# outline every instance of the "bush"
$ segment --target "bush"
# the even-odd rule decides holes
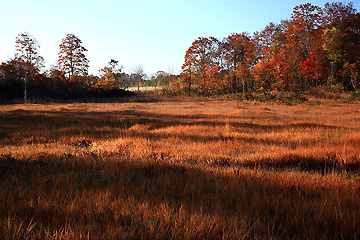
[[[356,91],[352,92],[345,98],[348,100],[359,100],[359,92],[354,92]]]
[[[251,101],[258,99],[250,92],[246,92],[245,95],[246,100]]]
[[[326,94],[325,94],[324,90],[321,89],[317,87],[313,87],[315,88],[311,88],[308,92],[309,96],[311,96],[317,98],[323,99],[326,98]]]

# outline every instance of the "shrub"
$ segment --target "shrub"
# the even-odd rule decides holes
[[[351,92],[347,97],[347,100],[359,100],[359,93],[354,91],[355,92]]]

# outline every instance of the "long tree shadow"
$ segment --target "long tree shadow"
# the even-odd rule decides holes
[[[0,123],[7,127],[11,131],[19,130],[20,125],[24,130],[31,129],[35,127],[53,127],[57,129],[71,126],[72,125],[81,125],[84,127],[105,127],[127,129],[137,124],[142,125],[149,124],[151,128],[155,129],[159,128],[179,126],[206,126],[217,127],[227,125],[237,128],[248,129],[267,132],[274,131],[280,131],[291,128],[298,128],[345,129],[343,126],[336,126],[310,122],[303,122],[284,124],[262,124],[254,123],[248,120],[244,120],[243,117],[230,117],[226,115],[180,115],[160,114],[138,111],[116,111],[108,112],[70,111],[59,111],[55,112],[45,111],[26,111],[22,110],[9,112],[0,116]]]
[[[344,128],[322,124],[302,122],[298,123],[271,125],[256,124],[251,122],[223,121],[218,119],[225,119],[225,116],[209,116],[205,115],[189,116],[180,115],[158,114],[136,111],[90,112],[74,111],[76,112],[66,112],[16,111],[0,116],[0,123],[4,123],[7,127],[0,132],[0,141],[6,142],[6,139],[11,139],[13,134],[21,130],[25,136],[33,131],[41,137],[41,131],[37,130],[39,126],[50,130],[53,134],[49,134],[44,141],[55,141],[62,129],[73,126],[74,130],[68,133],[75,137],[80,135],[84,137],[98,138],[102,139],[105,133],[107,138],[112,137],[116,138],[126,131],[126,136],[147,140],[148,139],[155,141],[165,141],[170,138],[178,138],[182,141],[200,143],[205,143],[223,141],[228,141],[242,143],[249,143],[257,145],[276,146],[282,146],[286,147],[290,146],[307,147],[312,146],[317,143],[318,139],[310,139],[303,141],[290,140],[286,142],[280,140],[268,138],[264,139],[258,137],[246,136],[228,136],[224,134],[203,135],[189,132],[179,133],[172,133],[152,131],[157,129],[181,126],[187,127],[192,126],[203,126],[207,127],[222,126],[226,124],[238,129],[246,129],[259,132],[280,131],[291,128],[308,128],[333,129],[340,129]],[[296,169],[307,172],[316,171],[324,174],[333,171],[341,171],[345,170],[351,172],[359,171],[360,166],[359,159],[343,163],[334,155],[324,156],[321,158],[316,158],[311,156],[305,157],[292,154],[277,158],[267,158],[250,161],[234,161],[230,158],[222,157],[210,159],[211,164],[215,166],[228,166],[259,168],[265,168],[277,170],[290,169]],[[146,131],[142,129],[127,131],[136,125],[147,126]]]
[[[113,208],[111,202],[108,202],[108,209],[102,213],[102,218],[92,218],[93,210],[88,206],[79,206],[72,211],[62,211],[71,200],[72,196],[79,195],[89,190],[93,192],[109,192],[111,196],[105,201],[125,201],[130,198],[140,203],[147,203],[150,207],[164,204],[170,207],[174,212],[175,222],[180,209],[184,209],[189,215],[196,214],[229,221],[233,219],[246,222],[250,231],[249,235],[267,237],[280,237],[276,234],[287,234],[282,238],[301,238],[306,236],[309,226],[317,224],[318,233],[325,232],[333,236],[339,232],[342,225],[335,218],[319,221],[307,216],[322,216],[320,208],[325,190],[310,188],[299,189],[283,184],[244,174],[236,175],[226,175],[214,173],[204,169],[164,163],[152,162],[132,162],[125,159],[113,159],[106,162],[100,160],[98,156],[88,156],[84,161],[75,156],[43,156],[33,162],[7,157],[0,157],[0,182],[12,180],[12,186],[6,186],[7,189],[0,197],[5,205],[0,209],[12,209],[9,204],[15,204],[19,207],[13,212],[1,212],[2,221],[10,214],[26,219],[30,219],[42,226],[61,227],[61,223],[67,223],[74,226],[90,219],[100,226],[114,221],[121,226],[129,225],[145,232],[151,223],[135,213],[129,221],[129,216],[113,217],[119,209]],[[353,215],[352,210],[360,208],[359,196],[348,200],[351,204],[344,205],[344,211],[343,221],[348,221]],[[31,203],[42,196],[56,204],[56,208],[39,209]],[[19,196],[13,193],[19,185],[27,185],[30,190],[27,195]],[[308,220],[302,224],[298,225],[288,225],[294,217]],[[275,226],[273,230],[261,229],[258,221]],[[359,236],[360,230],[353,229],[347,235]],[[310,200],[314,206],[310,210],[305,202]],[[63,189],[68,189],[67,197],[60,193]],[[143,224],[134,225],[130,223],[135,220]],[[209,237],[214,229],[209,225]],[[237,231],[229,227],[226,231]],[[295,208],[294,203],[299,204]]]

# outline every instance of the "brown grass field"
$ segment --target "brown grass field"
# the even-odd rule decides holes
[[[332,102],[315,106],[307,104],[293,106],[213,100],[203,101],[145,103],[92,103],[1,105],[0,111],[0,239],[360,239],[360,104]]]

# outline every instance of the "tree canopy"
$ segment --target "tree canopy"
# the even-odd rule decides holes
[[[213,37],[201,37],[195,40],[186,52],[182,72],[183,86],[188,92],[196,82],[198,92],[206,94],[233,92],[244,92],[252,89],[255,90],[259,88],[296,91],[305,91],[315,87],[327,87],[331,89],[334,85],[345,90],[358,90],[360,83],[359,75],[360,63],[360,16],[351,3],[347,4],[337,2],[325,4],[323,8],[307,3],[295,7],[289,20],[284,20],[279,24],[270,23],[262,31],[254,33],[252,36],[245,32],[241,33],[233,33],[221,41]]]
[[[73,34],[68,34],[62,41],[59,47],[60,47],[59,55],[58,64],[61,70],[68,74],[69,77],[76,76],[84,76],[88,74],[89,62],[84,53],[88,50],[82,46],[82,41],[78,37]]]

